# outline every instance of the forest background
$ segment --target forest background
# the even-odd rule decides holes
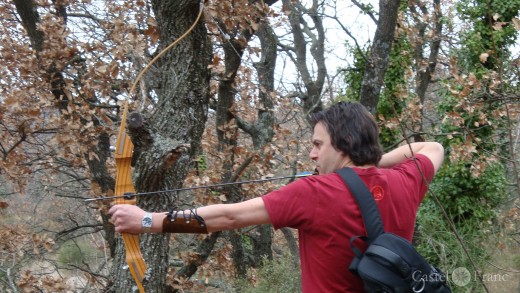
[[[112,201],[84,202],[85,198],[113,196],[116,182],[115,144],[126,101],[133,115],[127,127],[133,143],[132,179],[138,193],[294,174],[314,168],[308,157],[310,134],[307,115],[340,100],[362,102],[375,116],[381,128],[381,139],[386,151],[411,141],[437,140],[445,146],[446,160],[420,209],[414,242],[421,253],[446,272],[455,292],[520,292],[519,202],[520,182],[518,161],[519,123],[519,0],[342,1],[324,0],[302,1],[206,0],[135,1],[1,0],[0,5],[0,167],[0,292],[130,292],[138,289],[125,260],[125,247],[105,214]],[[299,292],[297,240],[293,230],[262,226],[207,235],[141,235],[139,242],[147,270],[144,287],[149,292]],[[287,180],[155,194],[136,198],[138,206],[155,211],[239,201],[261,195],[284,184]]]

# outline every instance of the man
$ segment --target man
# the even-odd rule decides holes
[[[360,212],[353,197],[340,176],[333,172],[343,167],[351,167],[361,178],[371,191],[379,207],[386,230],[411,240],[414,230],[417,209],[427,190],[427,186],[444,160],[444,148],[436,142],[422,142],[402,146],[384,155],[379,142],[377,125],[369,112],[361,104],[340,102],[323,111],[312,115],[311,120],[313,127],[311,158],[315,162],[318,175],[302,178],[266,195],[239,203],[211,205],[188,211],[152,214],[150,232],[189,232],[202,233],[241,228],[247,226],[271,223],[275,229],[285,227],[298,228],[303,292],[363,292],[361,280],[347,270],[353,257],[349,243],[352,236],[366,235]],[[142,221],[145,212],[136,206],[120,205],[111,208],[109,214],[117,232],[143,233]]]

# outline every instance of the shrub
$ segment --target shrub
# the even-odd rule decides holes
[[[492,220],[496,217],[496,208],[506,196],[506,180],[504,167],[497,163],[488,166],[484,172],[479,176],[473,176],[469,168],[463,163],[450,163],[440,170],[431,186],[432,191],[436,194],[453,222],[461,227],[465,225],[467,221],[474,222],[486,222]]]
[[[69,265],[80,266],[88,261],[92,255],[95,255],[95,250],[91,247],[84,243],[79,243],[74,241],[70,241],[63,244],[58,251],[58,262],[62,265]]]
[[[262,266],[255,274],[254,278],[250,277],[250,280],[241,280],[236,284],[237,292],[249,293],[280,292],[301,292],[301,283],[300,268],[294,264],[294,259],[289,255],[287,254],[279,258],[276,258],[270,261],[265,258]]]
[[[489,258],[485,245],[493,232],[493,223],[495,223],[497,207],[506,196],[505,185],[505,174],[504,167],[498,164],[489,166],[480,176],[474,177],[463,163],[457,164],[446,164],[438,173],[430,188],[436,194],[452,222],[454,223],[458,233],[463,241],[463,247],[459,242],[448,224],[447,220],[431,196],[426,197],[419,210],[417,221],[417,233],[414,238],[418,251],[432,263],[435,264],[445,272],[450,280],[450,273],[460,267],[467,268],[470,272],[474,272],[473,266],[466,254],[466,250],[480,272]],[[479,280],[473,280],[464,287],[452,286],[453,292],[481,292],[482,288]]]

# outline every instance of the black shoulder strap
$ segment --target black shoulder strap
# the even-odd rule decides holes
[[[336,171],[343,179],[345,183],[350,190],[357,202],[362,214],[363,219],[368,236],[368,243],[370,243],[378,236],[384,232],[384,228],[379,211],[373,196],[359,176],[350,168],[346,167]]]

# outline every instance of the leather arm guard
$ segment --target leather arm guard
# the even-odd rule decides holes
[[[201,216],[197,215],[196,209],[191,209],[189,215],[182,211],[170,211],[167,216],[163,221],[163,225],[162,230],[163,233],[189,233],[204,234],[208,234],[207,228],[204,220]]]

